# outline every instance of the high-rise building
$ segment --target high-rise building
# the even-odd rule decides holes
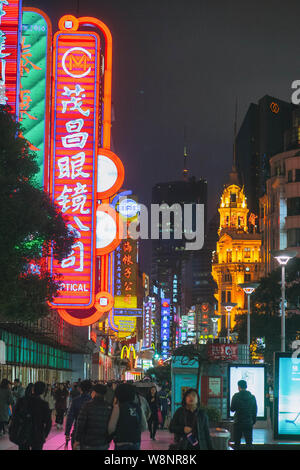
[[[300,256],[300,151],[298,147],[296,149],[277,154],[271,158],[270,163],[271,174],[267,182],[265,195],[260,200],[260,228],[262,235],[262,252],[265,274],[266,275],[279,266],[271,255],[271,250],[280,250],[289,249],[293,251],[298,251],[298,256]]]
[[[187,281],[189,269],[188,263],[194,252],[185,249],[186,240],[185,236],[184,217],[180,221],[176,220],[176,215],[171,215],[169,227],[170,239],[163,239],[163,233],[164,227],[161,219],[159,223],[159,239],[152,241],[152,256],[151,277],[152,281],[156,281],[163,290],[166,299],[170,300],[170,316],[168,328],[170,332],[169,345],[170,350],[176,346],[176,336],[179,330],[179,319],[181,315],[186,313],[188,309],[192,304],[192,295],[191,284]],[[170,207],[175,204],[180,205],[182,214],[184,214],[184,204],[190,204],[194,206],[203,203],[205,212],[204,220],[206,221],[207,181],[201,177],[198,181],[195,177],[189,178],[184,171],[184,180],[157,184],[152,191],[152,204],[166,204]],[[175,234],[178,227],[181,234],[181,238],[176,238]],[[193,216],[192,230],[195,230],[195,219]],[[175,225],[181,223],[181,227]]]
[[[290,145],[295,140],[293,135],[285,137],[286,131],[292,127],[293,117],[293,112],[297,107],[292,104],[271,96],[266,95],[258,100],[257,104],[251,103],[237,135],[236,140],[236,144],[237,166],[241,182],[245,187],[245,191],[248,207],[250,211],[258,215],[258,210],[259,206],[258,202],[259,198],[265,193],[267,180],[270,176],[270,169],[269,160],[274,155],[284,151],[286,145]]]
[[[177,288],[179,295],[177,296],[178,302],[184,310],[187,301],[190,294],[182,290],[182,279],[185,269],[187,258],[191,257],[192,251],[185,251],[186,239],[184,233],[183,219],[181,229],[182,235],[181,239],[174,238],[174,224],[175,220],[171,218],[170,227],[170,239],[162,239],[162,225],[160,222],[159,233],[159,240],[152,240],[152,258],[151,277],[158,281],[167,298],[173,298],[173,291],[174,277],[176,274],[178,283]],[[198,181],[194,176],[185,181],[177,181],[157,184],[152,191],[152,204],[166,204],[171,207],[174,204],[179,204],[183,210],[184,204],[203,204],[205,209],[205,221],[206,219],[207,187],[207,181],[201,177]]]

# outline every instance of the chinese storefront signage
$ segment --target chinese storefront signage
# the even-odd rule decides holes
[[[0,0],[0,105],[8,105],[12,114],[18,118],[19,112],[19,77],[20,47],[21,12],[22,0]]]
[[[52,257],[51,262],[51,271],[62,275],[60,295],[54,299],[52,305],[58,307],[84,309],[93,306],[95,297],[94,280],[96,194],[98,122],[99,102],[98,104],[99,74],[100,66],[99,62],[100,40],[97,34],[90,32],[68,32],[60,31],[54,35],[54,81],[52,101],[52,140],[50,174],[50,191],[53,201],[67,218],[70,231],[75,234],[76,239],[70,256],[59,263]]]
[[[37,10],[25,9],[22,16],[22,30],[21,49],[20,72],[20,107],[19,120],[22,127],[22,134],[29,144],[31,150],[35,152],[37,162],[39,169],[38,173],[35,177],[35,182],[39,188],[43,188],[45,182],[45,189],[47,189],[47,182],[44,178],[44,172],[47,167],[46,159],[48,155],[49,129],[49,104],[50,84],[51,52],[52,30],[49,18],[41,11]]]
[[[151,347],[152,337],[152,329],[151,320],[152,308],[152,304],[149,300],[148,302],[144,302],[143,315],[143,335],[144,333],[143,346],[145,348],[149,348]]]
[[[127,309],[137,308],[137,242],[131,239],[127,239],[122,241],[115,251],[115,287],[114,291],[115,303],[115,308]]]
[[[161,351],[162,357],[163,359],[167,359],[169,355],[170,344],[170,299],[162,299],[161,302]]]

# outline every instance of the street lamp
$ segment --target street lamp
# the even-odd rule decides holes
[[[281,281],[281,352],[285,352],[285,267],[290,259],[294,258],[297,254],[297,252],[293,251],[281,250],[271,252],[272,256],[276,259],[281,266],[281,274],[282,272]]]
[[[231,342],[230,341],[230,317],[232,309],[238,304],[234,303],[223,303],[222,305],[225,309],[228,315],[227,324],[227,343]]]
[[[259,285],[258,283],[242,283],[244,284],[239,284],[239,285],[247,295],[247,346],[250,347],[250,340],[251,342],[250,333],[250,297],[251,295]]]

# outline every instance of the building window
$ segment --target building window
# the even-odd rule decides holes
[[[230,303],[231,301],[231,291],[227,291],[227,302]]]
[[[300,228],[295,228],[287,230],[287,242],[289,247],[299,247],[300,245]]]
[[[236,203],[236,193],[232,193],[231,192],[230,197],[232,203]]]
[[[296,182],[300,182],[300,169],[296,169],[295,174],[295,180]]]
[[[248,259],[251,257],[251,252],[250,248],[245,248],[244,251],[244,257]]]
[[[293,180],[292,170],[289,170],[288,173],[288,182],[292,182]]]
[[[221,296],[221,302],[222,304],[226,302],[226,291],[222,291]]]
[[[251,274],[249,273],[245,273],[244,277],[244,281],[247,282],[251,282]]]
[[[288,198],[287,201],[287,216],[293,216],[300,215],[300,197],[296,197],[294,198]]]

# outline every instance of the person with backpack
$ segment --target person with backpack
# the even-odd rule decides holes
[[[7,379],[3,379],[0,385],[0,436],[4,435],[6,431],[5,428],[9,421],[9,408],[13,406],[14,402],[14,401],[12,393],[10,389],[10,383]]]
[[[255,396],[250,393],[247,389],[247,382],[244,380],[239,380],[238,383],[238,388],[239,392],[233,395],[230,408],[234,413],[235,411],[234,420],[233,432],[234,436],[234,446],[237,451],[240,447],[241,439],[244,434],[247,448],[252,448],[252,440],[253,426],[256,422],[257,408],[257,404]]]
[[[130,384],[123,383],[118,386],[115,392],[115,396],[113,408],[108,427],[108,433],[113,436],[113,440],[115,444],[115,450],[140,450],[142,427],[142,412],[140,403],[136,398],[136,394],[135,387]]]
[[[175,435],[174,439],[175,443],[170,445],[170,450],[212,450],[213,448],[209,430],[208,419],[207,415],[200,407],[200,399],[197,390],[193,389],[188,389],[184,394],[181,407],[177,409],[170,423],[169,431]]]
[[[86,402],[81,406],[76,425],[75,441],[73,446],[73,450],[77,450],[79,446],[81,450],[107,450],[109,446],[110,440],[108,434],[108,424],[111,413],[111,406],[104,400],[107,389],[103,384],[97,384],[93,386],[91,394],[92,400]],[[81,382],[81,387],[83,382]]]
[[[70,433],[74,422],[73,431],[71,437],[71,444],[73,449],[75,440],[77,420],[79,415],[80,410],[84,403],[88,402],[92,400],[91,394],[92,384],[90,380],[84,380],[80,382],[78,387],[80,395],[72,399],[70,407],[68,411],[65,430],[66,442],[67,444],[70,439]]]
[[[10,425],[9,430],[9,435],[10,441],[18,445],[20,450],[42,450],[45,442],[50,432],[52,423],[51,418],[51,413],[47,402],[46,402],[40,397],[44,394],[46,386],[44,382],[35,382],[32,395],[32,389],[27,387],[25,395],[17,401]]]

